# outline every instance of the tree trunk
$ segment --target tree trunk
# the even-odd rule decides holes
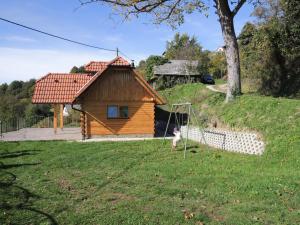
[[[229,7],[227,0],[215,0],[218,16],[219,14],[219,21],[221,25],[223,38],[225,43],[225,52],[227,64],[227,71],[228,75],[227,82],[227,89],[226,102],[233,100],[236,96],[241,94],[240,66],[239,53],[237,41],[234,28],[233,17],[234,17]]]

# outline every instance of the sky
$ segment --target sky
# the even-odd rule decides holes
[[[212,4],[212,0],[207,1],[210,7],[208,11],[208,18],[198,12],[185,16],[185,23],[175,30],[165,24],[159,25],[153,25],[151,17],[145,16],[134,18],[124,22],[120,16],[114,14],[109,6],[98,4],[92,4],[81,7],[78,0],[12,0],[8,1],[0,0],[0,17],[54,34],[85,43],[111,49],[118,48],[137,64],[140,60],[145,59],[150,55],[161,55],[165,50],[166,42],[172,40],[176,32],[185,33],[195,36],[204,49],[214,50],[223,45],[223,41],[220,26]],[[73,44],[39,34],[5,22],[0,20],[0,83],[10,82],[14,80],[28,80],[32,78],[38,79],[50,72],[69,72],[74,65],[79,66],[86,64],[90,61],[111,60],[117,55],[113,52],[102,51]],[[244,5],[235,18],[235,27],[237,35],[246,22],[254,20],[249,16],[253,10],[252,5]]]

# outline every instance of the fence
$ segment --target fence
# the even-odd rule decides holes
[[[6,120],[4,120],[0,121],[0,136],[2,136],[4,132],[5,133],[15,131],[17,131],[24,128],[52,128],[53,126],[53,117],[35,116],[34,117],[24,118],[13,118]],[[64,117],[64,127],[80,127],[80,120],[79,118],[69,117]]]

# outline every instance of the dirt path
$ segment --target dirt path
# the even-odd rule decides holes
[[[206,88],[210,89],[210,90],[215,92],[226,93],[227,88],[227,84],[221,84],[219,85],[207,85]]]

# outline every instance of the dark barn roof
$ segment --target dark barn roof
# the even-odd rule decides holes
[[[169,60],[168,62],[162,65],[156,66],[153,67],[154,76],[168,75],[179,76],[185,76],[200,75],[198,71],[199,62],[198,61],[182,60]]]

